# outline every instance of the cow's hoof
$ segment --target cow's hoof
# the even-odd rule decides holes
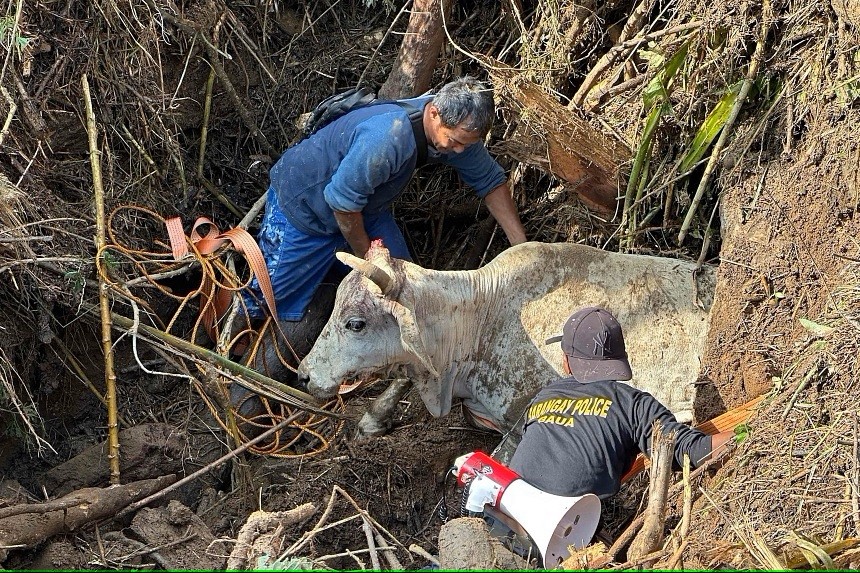
[[[390,419],[386,420],[381,419],[373,414],[372,412],[366,412],[362,417],[358,424],[359,435],[363,437],[376,437],[384,435],[390,431],[391,425]]]

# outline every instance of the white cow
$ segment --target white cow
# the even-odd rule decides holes
[[[354,268],[338,288],[334,311],[312,349],[300,365],[299,376],[318,397],[335,396],[343,382],[405,366],[429,412],[436,417],[447,414],[458,397],[476,417],[503,431],[512,428],[536,391],[562,373],[560,344],[546,344],[546,339],[559,332],[567,316],[583,306],[596,305],[610,310],[622,325],[633,374],[632,385],[652,393],[682,421],[690,421],[714,288],[714,271],[685,261],[651,256],[622,254],[571,243],[549,244],[530,242],[508,249],[483,268],[472,271],[434,271],[389,256],[387,249],[375,243],[364,260],[342,252],[337,257]]]

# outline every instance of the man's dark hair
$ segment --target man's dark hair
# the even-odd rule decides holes
[[[495,109],[492,90],[482,82],[471,76],[465,76],[445,84],[434,96],[432,102],[438,110],[443,124],[451,128],[459,126],[470,131],[477,131],[482,138],[488,134],[492,126],[495,115]]]

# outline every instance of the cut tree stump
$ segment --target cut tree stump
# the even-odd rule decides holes
[[[499,150],[524,163],[534,166],[572,184],[573,188],[586,206],[604,215],[612,215],[616,210],[619,197],[618,181],[622,179],[621,166],[631,158],[631,152],[624,143],[594,127],[574,110],[569,110],[537,85],[529,81],[520,73],[496,62],[486,64],[493,81],[496,95],[516,116],[517,127],[513,135],[497,146]]]
[[[487,524],[482,519],[463,517],[448,521],[440,530],[438,541],[439,551],[439,569],[446,570],[525,570],[529,567],[526,560],[516,555],[503,546],[501,542],[490,534]]]

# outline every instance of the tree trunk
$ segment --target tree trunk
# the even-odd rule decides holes
[[[442,10],[445,10],[445,22],[450,24],[450,15],[454,0],[414,0],[407,29],[393,68],[378,94],[381,99],[400,99],[420,95],[429,89],[432,77],[445,36],[443,25]]]

